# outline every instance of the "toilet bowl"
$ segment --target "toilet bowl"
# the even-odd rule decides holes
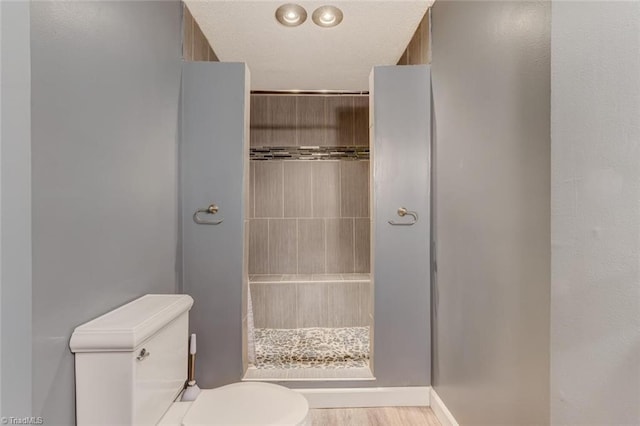
[[[241,382],[202,391],[193,402],[181,402],[179,398],[187,378],[188,313],[194,301],[189,295],[146,295],[76,328],[70,340],[70,347],[75,356],[76,384],[76,418],[78,426],[89,425],[153,425],[176,426],[214,425],[273,426],[310,426],[308,402],[303,395],[282,386],[260,382]]]
[[[203,390],[194,402],[177,402],[173,404],[158,424],[159,426],[230,425],[310,426],[308,401],[303,396],[282,386],[259,382],[244,382],[231,384],[215,389]]]

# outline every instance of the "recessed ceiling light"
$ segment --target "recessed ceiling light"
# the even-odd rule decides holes
[[[299,5],[295,4],[285,4],[276,9],[275,16],[279,23],[285,26],[294,27],[300,25],[305,21],[307,17],[307,13],[305,9]]]
[[[313,12],[312,17],[313,22],[318,25],[322,27],[332,27],[336,26],[341,23],[343,19],[343,15],[342,11],[338,8],[334,6],[327,6],[329,5],[320,7]]]

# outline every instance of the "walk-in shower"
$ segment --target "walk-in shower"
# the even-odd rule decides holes
[[[253,93],[251,97],[250,128],[249,255],[248,377],[277,379],[298,378],[345,378],[370,377],[370,333],[372,321],[372,292],[370,274],[370,233],[369,102],[367,94],[334,94]]]
[[[184,292],[196,299],[190,321],[192,331],[199,334],[197,379],[207,387],[237,381],[242,373],[244,380],[298,380],[290,385],[314,387],[310,380],[347,379],[343,386],[423,386],[430,383],[429,306],[429,171],[430,99],[429,70],[427,66],[374,67],[368,103],[365,95],[254,95],[252,112],[248,73],[245,64],[186,62],[183,68],[183,113],[181,149],[181,224]],[[218,213],[199,213],[200,220],[224,221],[217,225],[203,225],[193,220],[193,213],[213,204],[219,206]],[[416,214],[397,215],[401,207]],[[370,131],[370,159],[366,154]]]

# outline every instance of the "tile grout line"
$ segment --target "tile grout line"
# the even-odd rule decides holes
[[[270,274],[271,270],[270,253],[270,219],[267,219],[267,245],[266,249],[267,253],[267,270]]]
[[[282,209],[282,219],[284,219],[285,209],[285,204],[284,199],[285,201],[284,188],[284,163],[280,163],[281,175],[281,183],[280,181],[281,187],[281,191],[282,197],[281,195],[282,201],[281,205]],[[271,111],[270,107],[268,111]]]
[[[356,121],[355,102],[355,97],[351,99],[351,109],[352,133],[351,137],[352,141],[351,141],[353,146],[356,146]]]
[[[313,171],[314,167],[310,165],[309,169],[310,181],[310,191],[309,191],[311,199],[310,198],[311,210],[311,217],[314,217],[314,202],[313,177]]]
[[[343,180],[342,173],[342,164],[339,163],[337,169],[338,167],[338,191],[339,217],[343,218],[342,203],[342,178]]]
[[[285,180],[284,175],[284,163],[282,162],[280,166],[282,175],[281,184],[282,204],[282,218],[285,218],[285,198],[284,189],[285,185],[284,184]]]
[[[295,281],[294,285],[295,291],[295,309],[296,313],[295,324],[297,328],[301,328],[300,320],[300,316],[299,295],[299,283]]]
[[[352,273],[356,273],[356,266],[355,268],[356,262],[356,231],[355,226],[356,228],[355,218],[352,218],[352,227],[353,247],[353,256]]]
[[[191,41],[191,45],[190,54],[191,60],[194,60],[195,54],[194,56],[195,48],[195,29],[194,31],[195,20],[191,14],[190,25]]]
[[[327,271],[327,267],[328,247],[328,229],[327,225],[326,220],[324,217],[322,220],[323,224],[323,228],[324,248],[324,271],[323,271],[326,275]]]
[[[263,117],[263,119],[266,117],[267,124],[270,120],[271,116],[271,110],[270,106],[271,102],[269,97],[265,97],[265,101],[264,106],[265,104],[265,109]],[[265,138],[269,144],[273,144],[272,137],[272,132],[271,128],[267,128],[265,132],[266,134],[266,138]]]
[[[301,146],[301,142],[300,144],[299,139],[298,132],[299,134],[298,115],[298,100],[297,96],[294,100],[294,113],[295,125],[294,142],[295,146]]]
[[[327,99],[324,97],[322,97],[323,111],[323,126],[321,127],[323,130],[323,145],[326,146],[328,145],[328,134],[327,130],[328,126],[328,115],[327,110],[328,106],[327,103]]]
[[[322,231],[323,247],[324,256],[323,259],[322,273],[326,273],[326,261],[327,253],[326,255],[327,247],[326,225],[324,220],[321,220]]]

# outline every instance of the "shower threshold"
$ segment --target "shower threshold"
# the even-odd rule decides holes
[[[315,328],[281,329],[258,328],[254,330],[255,340],[255,362],[248,367],[243,380],[374,380],[369,364],[369,327],[352,327],[330,328],[313,327]]]

